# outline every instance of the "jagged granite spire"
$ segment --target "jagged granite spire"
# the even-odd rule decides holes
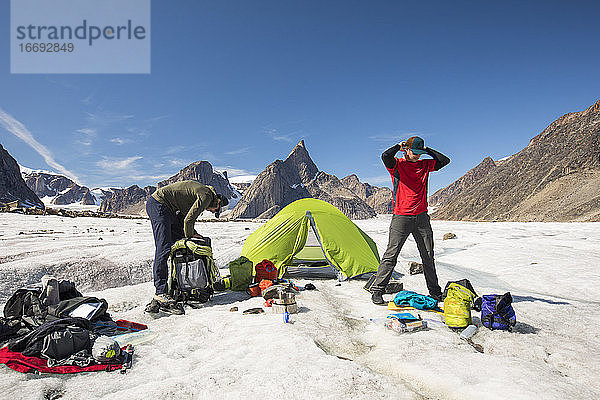
[[[26,184],[21,175],[20,168],[16,160],[0,145],[0,203],[9,203],[17,200],[26,206],[35,206],[40,208],[44,208],[44,204],[38,197]]]
[[[292,151],[285,161],[277,160],[269,165],[254,180],[231,213],[230,218],[255,218],[259,216],[263,218],[270,218],[280,209],[294,201],[303,198],[311,197],[305,186],[303,178],[309,175],[314,170],[314,175],[318,170],[308,155],[306,149],[302,145],[303,154],[299,151]],[[295,146],[294,150],[299,150],[299,146]],[[265,214],[267,210],[271,211]]]
[[[283,163],[285,167],[290,175],[296,175],[300,177],[300,182],[306,184],[315,178],[319,170],[312,160],[306,148],[303,140],[301,140],[292,150]]]
[[[318,170],[311,158],[302,139],[292,150],[285,160],[277,160],[266,167],[252,183],[232,212],[231,218],[269,218],[273,216],[280,210],[295,200],[313,197],[329,202],[338,208],[350,218],[359,219],[374,217],[376,213],[368,204],[343,185],[337,177]]]

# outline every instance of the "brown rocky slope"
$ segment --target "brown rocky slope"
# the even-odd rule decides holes
[[[473,177],[472,171],[479,168],[481,164],[458,181],[463,180],[461,185],[452,185],[435,193],[431,204],[438,206],[433,218],[453,220],[496,221],[600,221],[600,100],[584,111],[563,115],[530,141],[528,146],[502,163],[493,166],[487,161],[488,168],[480,168],[486,172]]]
[[[387,214],[392,213],[392,200],[393,195],[391,189],[387,187],[379,187],[371,185],[368,183],[362,183],[356,175],[352,174],[339,180],[340,182],[357,196],[363,200],[378,214]]]

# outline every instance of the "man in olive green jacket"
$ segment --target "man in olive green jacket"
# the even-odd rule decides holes
[[[197,218],[205,209],[214,213],[218,219],[222,207],[228,206],[228,200],[225,196],[216,193],[213,187],[191,180],[173,183],[158,189],[147,199],[146,210],[151,222],[156,247],[153,270],[155,289],[155,295],[151,303],[147,305],[146,312],[166,311],[175,314],[183,314],[183,307],[175,302],[167,293],[167,283],[168,271],[167,262],[171,247],[180,238],[202,237],[195,232],[194,225]]]

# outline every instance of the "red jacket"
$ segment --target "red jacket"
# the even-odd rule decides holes
[[[396,164],[392,169],[388,168],[393,181],[393,214],[398,215],[416,215],[427,211],[427,192],[428,176],[430,172],[434,170],[436,161],[431,159],[421,160],[414,162],[409,162],[402,158],[400,159],[396,158]]]
[[[419,160],[415,162],[410,162],[403,158],[397,158],[393,156],[400,150],[400,145],[396,145],[382,153],[382,159],[392,178],[393,184],[393,214],[398,215],[416,215],[427,211],[427,192],[428,176],[431,171],[439,170],[450,162],[450,159],[442,154],[430,148],[425,148],[425,151],[434,159]]]

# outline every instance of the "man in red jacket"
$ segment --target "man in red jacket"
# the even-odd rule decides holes
[[[438,283],[434,261],[434,247],[433,234],[427,209],[427,188],[428,176],[430,172],[439,170],[450,162],[449,158],[432,149],[425,147],[423,139],[417,136],[413,136],[406,141],[391,147],[382,154],[382,159],[393,180],[393,214],[389,232],[389,239],[388,246],[379,266],[375,280],[371,288],[373,304],[385,305],[382,295],[394,270],[399,253],[409,234],[413,235],[422,260],[425,279],[430,296],[441,302],[442,291]],[[395,157],[396,153],[401,150],[406,153],[401,159]],[[422,154],[429,154],[433,159],[419,160]]]

